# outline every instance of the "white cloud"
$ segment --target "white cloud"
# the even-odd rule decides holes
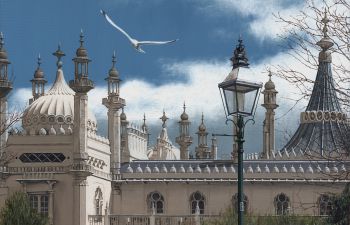
[[[277,34],[281,34],[283,32],[284,24],[280,23],[276,23],[276,18],[272,15],[279,13],[287,17],[292,16],[296,16],[299,12],[299,11],[305,7],[305,2],[303,1],[292,4],[290,2],[287,6],[284,1],[270,0],[259,1],[253,0],[238,1],[234,0],[216,0],[212,1],[201,1],[202,6],[203,4],[202,10],[209,15],[214,16],[222,15],[223,14],[227,16],[232,16],[232,11],[237,13],[244,17],[249,17],[251,21],[248,25],[249,27],[249,31],[261,40],[268,38],[276,38]],[[224,32],[222,28],[219,28],[213,32],[216,35],[222,35],[226,37],[231,32],[227,31]]]

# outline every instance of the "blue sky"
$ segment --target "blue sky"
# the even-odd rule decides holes
[[[123,80],[121,96],[127,100],[126,111],[129,119],[139,123],[145,111],[152,130],[152,139],[156,138],[161,126],[159,119],[164,108],[170,118],[169,128],[172,141],[177,134],[176,123],[182,111],[182,103],[186,101],[190,117],[193,121],[193,136],[200,120],[200,113],[204,113],[210,133],[229,133],[232,128],[225,125],[223,111],[217,85],[231,70],[229,61],[240,33],[242,34],[254,75],[250,78],[259,81],[266,81],[265,67],[275,63],[294,64],[282,46],[276,34],[281,32],[282,24],[276,23],[272,13],[279,12],[286,16],[296,14],[303,6],[303,1],[277,0],[258,1],[248,0],[244,1],[226,0],[179,0],[175,1],[165,0],[103,0],[50,1],[42,0],[29,1],[11,0],[0,0],[0,30],[4,33],[7,52],[11,63],[10,71],[14,72],[14,84],[15,90],[12,94],[12,101],[26,101],[30,96],[30,84],[36,65],[36,56],[40,53],[43,61],[42,68],[49,83],[47,90],[55,77],[55,58],[52,54],[60,41],[66,56],[63,60],[66,80],[73,79],[73,64],[71,60],[75,55],[75,51],[79,46],[80,29],[84,30],[86,48],[92,61],[89,68],[91,79],[96,83],[96,89],[92,93],[90,106],[101,122],[100,127],[103,131],[105,108],[99,103],[106,94],[104,80],[110,67],[113,50],[117,52],[117,67]],[[135,38],[139,40],[167,40],[179,38],[178,42],[164,46],[145,46],[146,54],[140,54],[131,47],[126,38],[107,23],[99,12],[103,8],[114,21]],[[247,138],[254,138],[254,142],[247,141],[247,151],[261,151],[261,139],[254,136],[262,136],[261,131],[264,109],[258,106],[256,124],[248,130]],[[276,78],[276,82],[281,84],[279,97],[285,104],[277,110],[277,116],[284,114],[292,103],[286,103],[284,98],[296,93],[286,84]],[[218,141],[222,148],[222,154],[228,153],[232,142],[226,138]],[[302,109],[303,105],[293,115],[292,124],[284,130],[297,125],[298,111]],[[282,146],[284,142],[282,130],[276,144]],[[281,118],[280,123],[285,125],[285,120]]]

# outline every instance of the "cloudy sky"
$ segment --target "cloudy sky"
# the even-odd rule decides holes
[[[231,70],[230,59],[241,33],[247,51],[251,66],[249,79],[263,82],[267,81],[266,67],[281,64],[300,67],[281,46],[281,42],[276,35],[281,32],[283,24],[277,23],[272,14],[278,12],[285,16],[296,15],[304,6],[304,1],[300,0],[179,0],[175,1],[167,0],[80,0],[72,1],[68,0],[54,1],[38,0],[32,1],[10,0],[0,0],[0,29],[4,34],[9,58],[12,63],[10,69],[13,73],[15,91],[11,93],[10,104],[25,105],[31,94],[30,84],[36,65],[36,56],[40,53],[43,61],[42,68],[49,83],[47,89],[55,78],[55,57],[51,54],[56,50],[59,41],[66,55],[63,59],[66,81],[73,78],[73,64],[71,60],[75,55],[75,51],[79,46],[80,29],[84,31],[86,48],[92,61],[89,68],[91,79],[95,82],[96,88],[90,92],[90,107],[97,115],[101,132],[105,130],[106,111],[100,100],[106,96],[106,84],[104,80],[111,65],[111,57],[114,50],[117,54],[117,68],[123,81],[120,95],[127,100],[126,112],[129,120],[140,124],[144,112],[151,127],[151,137],[154,141],[161,129],[160,117],[164,108],[169,119],[168,126],[173,143],[178,130],[177,125],[184,100],[188,106],[187,111],[192,122],[192,133],[194,137],[200,121],[200,113],[204,113],[205,122],[209,133],[232,133],[232,124],[226,125],[222,104],[217,86]],[[289,99],[298,94],[285,82],[273,77],[277,85],[279,106],[276,113],[277,121],[277,145],[280,149],[286,141],[286,132],[293,132],[298,124],[299,114],[305,105],[301,103],[291,112],[287,113],[294,102]],[[178,38],[179,42],[164,46],[144,46],[145,54],[140,54],[132,48],[125,37],[109,25],[99,13],[100,9],[105,10],[115,22],[123,28],[132,36],[140,40],[166,40]],[[262,128],[264,109],[259,105],[257,109],[256,124],[248,124],[245,148],[248,152],[259,152],[262,148]],[[219,156],[227,156],[231,150],[232,138],[219,138]],[[190,149],[194,150],[197,141],[196,137]],[[314,77],[317,73],[310,70],[310,76]]]

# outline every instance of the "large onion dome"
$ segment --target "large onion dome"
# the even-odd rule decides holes
[[[38,134],[43,127],[49,134],[50,129],[54,128],[57,132],[62,128],[67,131],[66,134],[73,128],[74,116],[74,95],[75,93],[67,84],[64,77],[63,70],[59,67],[56,74],[56,79],[50,90],[44,95],[40,97],[31,104],[25,111],[22,120],[22,125],[26,132],[32,135]],[[97,128],[97,124],[96,119],[93,114],[89,110],[88,119],[88,129],[96,132]]]

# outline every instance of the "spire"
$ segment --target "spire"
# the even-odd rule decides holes
[[[56,66],[57,64],[58,69],[61,69],[63,65],[63,62],[61,60],[62,57],[66,55],[65,54],[62,50],[61,52],[61,44],[59,41],[58,45],[58,49],[52,54],[57,57],[57,61]]]
[[[4,37],[2,32],[0,32],[0,50],[4,50],[3,47],[5,43],[4,41]]]
[[[325,8],[324,16],[322,20],[320,21],[323,23],[323,27],[322,31],[323,35],[322,39],[318,42],[317,41],[317,45],[321,47],[324,53],[326,51],[334,45],[334,44],[330,38],[329,39],[328,32],[328,24],[330,21],[327,17],[327,12]],[[319,60],[321,61],[325,59],[325,57],[321,57],[321,55],[320,53]],[[322,56],[324,56],[323,54]]]
[[[146,124],[146,117],[145,112],[143,118],[142,130],[147,133],[148,133],[148,128]]]
[[[83,34],[83,30],[81,27],[80,37],[80,41],[79,39],[80,43],[80,47],[83,47],[84,39],[83,41],[84,35]]]
[[[170,118],[166,117],[165,112],[163,109],[163,116],[159,118],[162,120],[163,123],[162,126],[164,129],[166,126],[166,121]]]

